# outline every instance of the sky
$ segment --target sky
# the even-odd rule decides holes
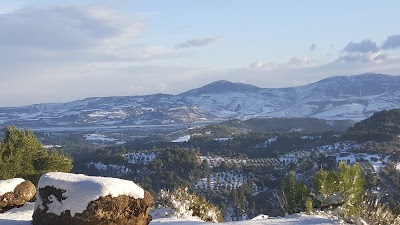
[[[266,88],[273,88],[303,85],[336,75],[354,75],[371,72],[400,75],[400,29],[398,25],[400,1],[394,0],[381,1],[347,0],[309,0],[305,1],[289,0],[270,1],[260,0],[203,0],[199,1],[173,0],[29,0],[0,0],[0,107],[52,102],[65,102],[89,97],[143,95],[159,93],[176,94],[219,80],[247,83]]]

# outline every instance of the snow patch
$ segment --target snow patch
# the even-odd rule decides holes
[[[137,152],[133,153],[128,153],[123,156],[128,160],[128,163],[133,164],[147,164],[155,159],[157,159],[156,158],[158,154],[155,152]]]
[[[400,164],[399,162],[396,166],[396,170],[400,171]]]
[[[228,141],[232,138],[217,138],[213,140],[218,141],[225,142],[223,141]]]
[[[230,222],[224,223],[209,223],[201,221],[199,218],[193,216],[189,217],[180,218],[172,217],[168,213],[172,209],[159,209],[157,210],[153,210],[149,213],[153,215],[153,219],[149,224],[176,225],[201,225],[214,224],[237,225],[323,225],[344,224],[336,218],[331,218],[327,215],[313,215],[295,214],[279,218],[271,218],[265,219],[266,214],[263,220],[262,216],[264,215],[259,215],[251,220]],[[31,225],[34,207],[33,203],[26,203],[23,207],[19,208],[15,208],[8,211],[4,213],[0,213],[0,225]]]
[[[190,135],[187,135],[183,136],[175,140],[171,141],[173,143],[177,143],[188,142],[190,140],[191,136]]]
[[[34,203],[28,202],[25,205],[19,208],[14,208],[3,213],[0,213],[0,225],[31,225],[32,217],[34,209]]]
[[[43,148],[48,149],[56,148],[60,148],[63,146],[59,145],[43,145]]]
[[[250,220],[264,220],[269,218],[269,216],[267,215],[261,214],[257,216]]]
[[[92,166],[93,166],[99,171],[113,172],[114,174],[121,175],[125,175],[131,172],[130,169],[124,166],[113,164],[104,164],[100,162],[91,162],[86,164],[87,167]]]
[[[117,140],[113,138],[109,138],[104,135],[100,134],[88,134],[84,136],[87,141],[96,141],[109,142],[113,142]]]

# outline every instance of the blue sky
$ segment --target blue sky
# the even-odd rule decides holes
[[[174,0],[157,0],[49,1],[39,0],[35,1],[1,0],[0,5],[0,66],[3,71],[0,75],[0,106],[10,106],[46,102],[62,102],[96,96],[153,94],[161,92],[175,94],[221,79],[252,84],[262,87],[283,87],[308,84],[333,75],[350,75],[372,72],[400,75],[400,30],[398,26],[400,1],[298,1],[232,0],[228,1],[206,0],[196,1]]]

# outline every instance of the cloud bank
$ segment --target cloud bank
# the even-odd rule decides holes
[[[351,42],[342,50],[345,52],[351,52],[349,53],[356,52],[366,53],[371,52],[379,52],[379,49],[376,43],[369,40],[364,40],[358,43]]]

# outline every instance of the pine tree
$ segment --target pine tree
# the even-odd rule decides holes
[[[42,145],[31,130],[26,129],[24,130],[19,129],[14,126],[9,126],[5,128],[5,139],[0,142],[0,179],[8,179],[16,177],[20,177],[36,183],[42,174],[44,173],[53,171],[68,172],[72,169],[72,158],[54,150],[48,151],[42,147]]]
[[[290,214],[300,212],[305,210],[305,205],[306,201],[310,196],[310,192],[306,185],[301,183],[296,180],[296,176],[294,171],[292,171],[284,178],[282,187],[283,186],[282,190],[287,204],[286,211]]]
[[[341,205],[345,207],[349,212],[349,214],[353,214],[357,213],[357,210],[362,202],[362,198],[364,193],[364,185],[365,181],[362,175],[361,167],[357,164],[352,166],[347,166],[345,162],[340,162],[337,171],[326,171],[322,169],[314,176],[314,186],[316,198],[320,203],[322,207],[328,207]]]

